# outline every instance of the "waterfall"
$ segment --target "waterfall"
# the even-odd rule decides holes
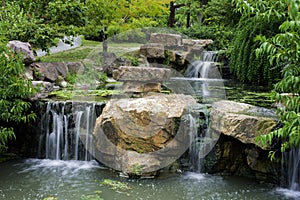
[[[286,184],[290,190],[296,191],[300,191],[300,147],[300,143],[298,147],[299,148],[294,148],[288,152],[283,153],[283,164],[284,166],[282,167],[283,171],[283,174],[285,174],[287,178],[286,178],[287,183]]]
[[[212,78],[211,75],[211,70],[214,66],[214,64],[216,61],[217,56],[217,52],[213,51],[204,51],[202,54],[201,59],[193,62],[191,65],[189,65],[184,75],[186,76],[184,77],[201,78]]]
[[[201,97],[205,101],[209,101],[212,99],[225,99],[225,92],[221,90],[224,88],[223,81],[220,73],[218,68],[216,65],[217,55],[218,55],[216,51],[204,51],[201,56],[200,59],[195,61],[189,65],[184,74],[185,77],[190,81],[192,86],[195,90],[197,96]]]
[[[198,104],[198,105],[192,112],[197,114],[190,114],[188,115],[190,124],[189,123],[190,137],[189,158],[190,162],[191,170],[199,173],[204,171],[204,166],[203,159],[211,150],[214,146],[218,139],[218,137],[214,138],[209,129],[209,112],[207,106],[202,104]]]
[[[92,134],[96,119],[99,114],[95,111],[103,104],[89,103],[77,103],[75,104],[71,102],[47,102],[45,111],[41,121],[40,137],[39,146],[40,144],[38,156],[48,158],[46,159],[67,160],[91,160],[92,158],[93,145]]]

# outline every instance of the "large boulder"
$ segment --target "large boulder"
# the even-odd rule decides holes
[[[256,144],[263,148],[267,148],[259,143],[256,143],[257,136],[264,134],[270,133],[277,124],[276,119],[275,111],[270,110],[243,103],[240,103],[232,101],[224,101],[226,100],[217,102],[212,105],[211,116],[211,129],[222,133],[225,135],[230,136],[239,140],[243,143],[248,144]]]
[[[120,171],[130,174],[143,175],[153,173],[170,164],[185,152],[189,145],[189,127],[186,123],[190,120],[181,120],[186,114],[186,108],[196,104],[195,100],[192,96],[176,94],[171,95],[158,94],[149,96],[138,98],[111,100],[107,103],[101,115],[97,120],[94,132],[94,136],[97,150],[96,158],[108,166]]]
[[[63,79],[64,78],[68,75],[69,72],[68,67],[65,63],[61,62],[52,62],[54,63],[46,62],[39,62],[31,64],[31,68],[33,69],[34,74],[37,79],[42,81],[47,80],[45,81],[55,82],[59,77],[60,75]]]
[[[20,53],[20,52],[24,53],[24,62],[25,64],[29,64],[35,61],[35,57],[31,46],[30,43],[26,42],[22,42],[17,40],[13,40],[8,42],[7,47],[12,48],[16,53]]]

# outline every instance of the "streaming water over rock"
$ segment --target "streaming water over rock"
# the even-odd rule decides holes
[[[204,51],[201,56],[200,60],[194,61],[187,69],[184,75],[186,76],[184,77],[203,78],[221,78],[217,76],[220,74],[218,73],[216,73],[212,70],[217,70],[214,68],[216,68],[214,64],[216,61],[217,56],[217,52],[215,51]]]
[[[292,149],[288,152],[284,152],[282,156],[282,178],[284,181],[283,186],[286,188],[279,188],[278,187],[277,192],[281,193],[290,198],[299,199],[300,199],[300,147],[299,149],[300,145],[299,143],[298,148],[294,148]]]
[[[53,102],[51,101],[46,103],[45,112],[41,120],[40,138],[39,147],[39,153],[38,157],[49,159],[64,160],[89,160],[93,157],[91,155],[93,150],[92,139],[92,134],[96,118],[101,111],[101,104],[91,103]]]

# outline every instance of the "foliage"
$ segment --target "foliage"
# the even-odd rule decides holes
[[[214,50],[218,50],[227,49],[230,43],[233,36],[233,32],[232,28],[223,26],[221,25],[214,24],[210,25],[197,25],[190,28],[179,28],[178,31],[186,35],[191,38],[207,39],[211,39],[214,41],[212,45],[209,46],[209,49]]]
[[[168,0],[156,0],[152,1],[148,0],[143,0],[131,1],[129,2],[125,0],[118,1],[114,0],[109,2],[109,3],[105,0],[86,0],[87,12],[87,24],[82,33],[87,34],[87,38],[100,38],[102,31],[109,36],[128,30],[136,28],[140,28],[148,26],[162,26],[167,24],[167,20],[168,10],[167,6],[170,1]]]
[[[203,22],[206,24],[221,24],[224,26],[234,28],[238,22],[240,18],[240,14],[236,12],[234,12],[235,7],[232,3],[231,4],[232,0],[212,0],[207,3],[203,10]]]
[[[50,2],[47,6],[46,15],[47,20],[53,24],[63,25],[67,26],[71,25],[80,27],[85,25],[85,13],[86,9],[83,3],[78,0],[69,0],[65,1],[59,0],[55,0]]]
[[[188,14],[190,18],[190,23],[188,26],[195,26],[200,25],[201,21],[201,3],[198,2],[200,1],[192,0],[176,0],[176,3],[177,5],[182,4],[183,6],[176,10],[175,21],[176,26],[178,27],[182,27],[187,26],[187,20]]]
[[[273,83],[279,77],[279,71],[273,68],[267,60],[267,55],[262,54],[258,57],[255,53],[255,49],[259,47],[260,43],[255,40],[256,36],[261,34],[267,37],[274,36],[278,31],[279,22],[275,20],[269,22],[268,19],[257,17],[252,17],[250,18],[245,18],[239,22],[239,26],[234,36],[233,42],[230,51],[230,66],[231,72],[235,74],[240,81],[257,85],[269,85]]]
[[[52,27],[45,25],[47,24],[42,24],[42,21],[31,16],[26,14],[22,8],[18,5],[11,3],[6,3],[5,6],[0,8],[0,26],[1,30],[5,30],[5,37],[9,40],[19,40],[25,42],[29,42],[35,48],[41,48],[46,51],[49,45],[54,45],[53,41],[54,37],[58,35],[56,31]]]
[[[299,10],[300,0],[289,0],[285,2],[287,3],[284,8],[288,9],[288,16],[285,17],[285,21],[281,24],[279,28],[281,32],[272,37],[268,38],[261,36],[258,38],[262,43],[260,47],[257,51],[257,54],[267,53],[271,65],[280,69],[283,77],[274,87],[273,98],[283,105],[278,108],[278,113],[282,122],[283,127],[268,134],[260,137],[261,141],[265,143],[272,143],[272,139],[278,138],[282,140],[281,149],[282,152],[295,147],[299,146],[300,138],[300,66],[299,68],[300,59],[300,15]],[[270,152],[271,159],[274,159],[275,151]]]
[[[23,63],[23,55],[19,55],[15,54],[12,50],[7,48],[4,44],[0,44],[0,83],[1,87],[0,92],[0,153],[6,149],[6,144],[8,140],[14,138],[13,128],[10,127],[12,123],[27,122],[35,118],[35,114],[29,111],[31,103],[26,101],[32,95],[34,91],[31,86],[31,82],[27,80],[22,76],[25,70],[25,67]]]

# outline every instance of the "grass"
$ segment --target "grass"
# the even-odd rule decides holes
[[[88,59],[92,59],[96,56],[100,56],[99,55],[102,51],[102,42],[96,41],[87,40],[82,37],[82,44],[81,46],[74,49],[68,50],[62,52],[54,53],[41,57],[38,58],[39,61],[44,62],[77,62],[87,58]],[[108,51],[111,52],[115,53],[117,56],[121,56],[129,52],[131,52],[137,50],[142,45],[138,43],[116,43],[109,41],[108,44]]]

